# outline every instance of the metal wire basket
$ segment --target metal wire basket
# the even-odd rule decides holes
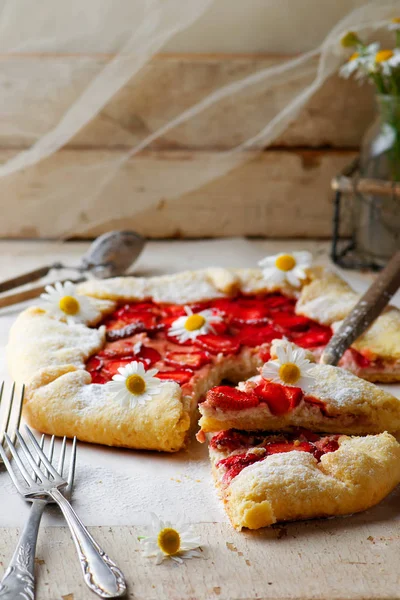
[[[359,157],[358,157],[331,181],[331,186],[335,193],[334,206],[332,245],[331,256],[333,261],[341,267],[376,270],[381,269],[394,252],[400,248],[400,182],[395,182],[361,177],[359,170]],[[350,229],[350,240],[347,236]]]

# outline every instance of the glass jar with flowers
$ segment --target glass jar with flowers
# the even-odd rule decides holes
[[[340,68],[340,74],[344,77],[354,76],[359,80],[367,80],[373,84],[376,90],[376,101],[378,113],[377,119],[365,134],[361,147],[358,178],[366,183],[363,193],[360,188],[353,196],[352,218],[353,224],[353,244],[358,252],[368,264],[379,267],[400,247],[400,197],[390,192],[391,188],[386,185],[386,193],[379,193],[379,182],[400,182],[400,18],[395,18],[387,27],[395,33],[396,41],[394,48],[381,49],[379,43],[364,44],[355,32],[348,32],[341,40],[342,46],[353,49],[348,61]]]

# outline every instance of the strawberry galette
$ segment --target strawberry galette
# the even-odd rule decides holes
[[[387,433],[362,437],[349,437],[345,435],[316,434],[305,429],[299,428],[287,433],[247,432],[235,430],[222,431],[212,437],[210,444],[210,453],[215,481],[233,526],[239,530],[244,527],[254,529],[273,524],[277,521],[296,520],[347,514],[364,510],[380,502],[400,481],[400,445],[393,436]]]
[[[235,387],[221,385],[213,388],[207,393],[206,400],[199,405],[201,415],[200,424],[203,435],[199,434],[199,439],[204,439],[204,433],[233,428],[247,430],[286,430],[294,426],[308,428],[314,431],[335,432],[354,434],[379,433],[386,430],[394,433],[400,431],[400,399],[370,383],[339,367],[320,364],[315,364],[312,354],[285,340],[274,340],[271,347],[271,358],[260,370],[260,374],[240,383]]]
[[[175,452],[184,446],[198,403],[210,388],[219,384],[225,379],[235,382],[254,376],[260,366],[269,360],[272,339],[285,338],[310,351],[317,357],[332,335],[332,327],[346,315],[358,298],[337,276],[320,269],[309,269],[309,257],[303,253],[281,254],[262,262],[263,269],[232,270],[215,268],[150,278],[125,277],[106,280],[90,280],[77,287],[59,284],[49,288],[39,307],[28,309],[21,314],[12,328],[8,349],[10,370],[15,381],[26,383],[25,417],[31,425],[41,431],[58,435],[76,436],[81,440],[110,445]],[[376,328],[363,337],[369,341],[347,351],[344,362],[348,368],[369,379],[400,379],[400,326],[386,329],[385,315],[378,319]],[[348,403],[344,431],[370,431],[373,427],[366,411],[360,416],[358,409],[352,415]],[[323,408],[293,397],[293,407],[304,406],[316,418],[328,420]],[[382,420],[393,409],[391,397],[376,400],[382,407]],[[391,319],[400,324],[400,312],[391,308]],[[365,404],[370,400],[368,395],[359,400]]]

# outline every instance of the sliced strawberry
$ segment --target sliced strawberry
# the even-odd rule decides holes
[[[164,326],[160,321],[159,323],[154,315],[150,315],[149,319],[139,319],[131,323],[127,324],[121,321],[106,325],[106,338],[108,341],[112,341],[132,336],[138,333],[147,332],[148,334],[152,334],[162,330]]]
[[[261,359],[264,363],[269,361],[271,358],[270,349],[268,348],[262,347],[259,351],[259,355]]]
[[[164,371],[159,371],[156,375],[156,377],[162,380],[169,380],[177,382],[179,385],[183,385],[189,382],[194,373],[191,369],[177,369],[176,370]]]
[[[352,356],[352,357],[359,367],[364,368],[368,367],[371,363],[369,359],[356,350],[352,348],[349,349],[349,350]]]
[[[266,458],[267,454],[263,455],[257,453],[245,452],[247,453],[233,455],[221,460],[217,462],[216,466],[218,467],[222,466],[226,469],[223,479],[226,482],[228,482],[238,475],[242,470],[248,466]]]
[[[203,351],[195,351],[193,352],[168,352],[164,359],[165,363],[173,366],[184,367],[188,367],[195,370],[200,368],[211,361],[211,357],[207,353]]]
[[[226,411],[229,410],[242,410],[258,406],[259,402],[258,398],[252,393],[247,393],[235,388],[228,386],[218,386],[211,389],[207,394],[206,400],[212,407],[221,409]]]
[[[233,451],[242,447],[245,448],[256,446],[262,443],[265,438],[265,433],[261,432],[254,432],[250,433],[237,431],[237,430],[232,429],[219,432],[213,436],[210,442],[210,446],[215,449]]]
[[[291,387],[261,380],[261,382],[255,387],[254,392],[260,400],[267,403],[272,414],[276,416],[282,415],[294,409],[300,401],[302,397],[302,392],[300,388]]]
[[[151,310],[137,308],[141,306],[133,304],[134,305],[126,305],[115,312],[113,316],[114,320],[123,322],[126,324],[142,324],[143,330],[150,330],[155,328],[157,324],[157,314]]]
[[[113,360],[109,360],[105,361],[105,364],[103,370],[103,374],[112,377],[118,373],[118,369],[126,366],[130,363],[136,359],[133,357],[128,357],[126,358],[122,358]]]
[[[248,325],[244,327],[238,332],[237,336],[241,343],[246,346],[252,347],[256,347],[262,344],[271,342],[275,339],[282,338],[284,334],[276,330],[273,326],[269,325],[262,327]]]
[[[126,357],[128,354],[133,356],[134,352],[133,348],[135,343],[134,341],[126,339],[122,339],[120,340],[114,341],[106,344],[105,348],[99,353],[99,356],[109,358]]]
[[[240,341],[234,338],[227,335],[205,334],[207,335],[198,336],[195,341],[196,344],[213,354],[235,354],[239,351],[240,347]]]
[[[100,372],[96,371],[90,373],[91,375],[93,385],[94,384],[104,384],[110,380],[111,378]]]
[[[152,365],[161,360],[161,354],[154,348],[142,345],[139,350],[134,356],[131,360],[137,360],[143,362],[147,367]]]
[[[318,326],[312,326],[309,331],[300,334],[292,337],[294,338],[296,344],[304,348],[309,348],[323,346],[327,344],[332,336],[332,331],[330,327]]]
[[[136,318],[136,313],[149,312],[157,312],[157,306],[151,302],[139,302],[137,303],[128,303],[122,306],[116,310],[114,314],[115,318],[121,319],[126,322],[130,322]]]
[[[265,297],[264,300],[265,305],[271,312],[276,310],[293,312],[296,300],[286,297],[280,294],[272,294]]]
[[[88,361],[86,365],[86,370],[90,372],[99,371],[103,366],[103,361],[97,356],[92,356]]]
[[[230,315],[235,311],[236,307],[236,300],[232,298],[218,298],[220,299],[216,299],[211,302],[211,307],[214,308],[227,315]]]
[[[269,311],[262,300],[246,299],[239,299],[235,308],[232,314],[231,323],[237,325],[257,325],[266,324],[268,320]]]
[[[162,318],[171,319],[171,323],[179,317],[187,314],[183,305],[168,304],[164,304],[160,306],[161,310]]]
[[[283,328],[283,329],[291,331],[303,331],[308,329],[310,325],[311,321],[307,318],[300,315],[291,314],[286,312],[276,312],[273,316],[273,324]]]
[[[336,451],[339,448],[338,439],[339,436],[333,436],[325,437],[314,443],[314,451],[313,453],[318,462],[324,454]]]
[[[205,310],[211,307],[211,302],[209,301],[200,301],[195,303],[191,303],[188,305],[194,314],[195,313]]]
[[[268,455],[273,454],[284,453],[292,451],[299,451],[313,453],[313,446],[308,441],[295,443],[296,442],[277,442],[267,443],[265,446]]]

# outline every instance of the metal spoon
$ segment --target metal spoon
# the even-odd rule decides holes
[[[111,231],[96,238],[87,251],[82,257],[77,267],[70,267],[58,262],[48,266],[42,267],[0,283],[0,293],[4,292],[31,282],[45,276],[53,269],[74,269],[80,274],[90,273],[99,278],[115,277],[124,273],[140,255],[145,245],[145,238],[132,231]],[[39,296],[44,290],[45,285],[0,298],[0,308]]]
[[[82,257],[78,267],[69,267],[58,262],[31,271],[22,275],[12,278],[0,283],[0,293],[4,292],[31,282],[43,277],[53,269],[59,270],[64,268],[73,269],[81,273],[90,272],[99,278],[104,278],[113,277],[125,272],[128,268],[138,257],[142,251],[145,244],[145,239],[138,234],[132,231],[111,231],[100,236],[94,240],[87,251]]]

